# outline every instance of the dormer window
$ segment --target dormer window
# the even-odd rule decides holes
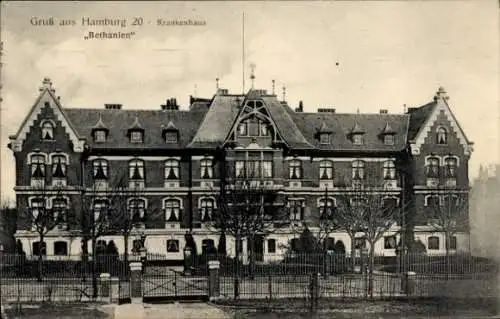
[[[320,139],[320,143],[323,144],[330,144],[330,134],[328,133],[322,133],[319,135]]]
[[[52,123],[49,121],[44,121],[42,124],[42,140],[53,140],[53,131],[54,127]]]
[[[106,131],[104,130],[95,130],[94,133],[94,141],[97,143],[102,143],[106,142]]]
[[[387,145],[394,145],[394,140],[395,142],[394,135],[390,134],[386,134],[385,136],[384,134],[384,144]]]
[[[238,128],[238,132],[240,136],[247,136],[248,134],[247,123],[245,122],[241,122],[240,124],[239,122]]]
[[[353,144],[356,145],[363,145],[363,134],[353,134]]]
[[[317,137],[319,137],[320,144],[330,144],[330,136],[333,132],[330,128],[326,123],[327,122],[323,121],[317,132]]]
[[[447,131],[445,128],[441,127],[439,127],[437,131],[437,144],[438,144],[442,145],[447,144]]]
[[[178,135],[177,131],[169,131],[165,132],[165,142],[168,143],[177,143],[178,141]]]
[[[167,128],[164,128],[162,133],[166,143],[169,144],[178,143],[179,137],[179,132],[177,128],[172,121],[169,121],[166,127]]]
[[[133,143],[143,143],[143,132],[141,131],[133,131],[131,132],[130,133],[130,142]]]

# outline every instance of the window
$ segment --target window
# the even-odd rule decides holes
[[[328,133],[323,133],[319,134],[320,139],[320,143],[323,144],[330,144],[330,134]]]
[[[272,178],[273,176],[273,162],[271,161],[263,161],[262,164],[262,177],[265,178]]]
[[[430,157],[426,159],[426,173],[428,178],[438,178],[439,176],[439,167],[440,163],[439,158],[435,157]]]
[[[100,130],[95,130],[94,133],[94,141],[97,143],[102,143],[106,142],[107,134],[106,135],[106,130],[102,130],[102,129]]]
[[[40,219],[45,217],[46,213],[46,209],[45,200],[44,198],[36,198],[32,200],[31,201],[31,215],[33,226],[33,227],[37,227]]]
[[[130,142],[133,143],[143,143],[143,132],[141,131],[131,131],[130,134]]]
[[[357,160],[352,163],[352,179],[355,180],[363,180],[364,178],[364,162],[362,161]]]
[[[201,178],[205,179],[209,179],[213,178],[213,163],[211,159],[202,159],[200,165],[201,163]]]
[[[210,221],[212,218],[213,213],[215,204],[213,199],[209,198],[204,198],[206,199],[201,199],[200,204],[200,220],[204,222],[206,221]]]
[[[354,145],[363,145],[363,134],[354,134],[353,137],[353,141]]]
[[[53,140],[53,124],[49,121],[44,121],[42,125],[42,140]]]
[[[276,240],[274,239],[268,239],[267,243],[268,253],[276,253]]]
[[[38,241],[32,243],[32,247],[33,255],[36,256],[41,256],[39,255],[45,256],[47,255],[46,242],[42,242],[41,245]]]
[[[336,207],[334,199],[330,198],[321,198],[319,201],[319,207],[318,205],[319,215],[321,220],[325,220],[333,218],[335,211],[335,207]]]
[[[335,239],[331,237],[326,237],[325,240],[325,246],[328,252],[329,251],[335,251]]]
[[[103,254],[107,251],[106,250],[107,245],[105,240],[98,240],[96,244],[96,254]]]
[[[394,212],[395,213],[398,208],[398,202],[397,198],[393,197],[384,197],[383,200],[382,206],[383,210],[382,213],[383,213],[390,216],[391,214],[392,216]]]
[[[171,253],[175,253],[180,251],[179,246],[179,242],[178,240],[170,239],[166,241],[167,247],[167,252]]]
[[[259,123],[260,129],[260,136],[268,136],[269,134],[268,124],[264,122],[260,121]]]
[[[238,132],[240,136],[247,136],[248,134],[248,126],[246,122],[244,121],[245,122],[240,122],[238,126]]]
[[[321,161],[320,164],[319,171],[320,179],[325,180],[329,180],[333,179],[333,163],[330,161]]]
[[[425,198],[425,206],[432,207],[438,207],[441,205],[440,201],[440,197],[437,195],[427,195]]]
[[[142,247],[142,243],[141,239],[134,239],[132,243],[132,252],[135,253],[139,253]]]
[[[129,211],[130,217],[132,221],[141,221],[144,219],[145,211],[145,200],[141,199],[131,199],[129,202]]]
[[[384,144],[387,145],[394,145],[395,139],[394,135],[392,134],[385,134],[384,137]]]
[[[243,161],[236,161],[235,166],[235,174],[237,178],[244,178],[245,176],[245,162]]]
[[[461,209],[460,205],[460,201],[458,196],[456,195],[445,195],[443,199],[443,203],[446,208],[445,209],[446,211],[455,212],[457,211],[457,214],[460,209]]]
[[[361,249],[366,247],[366,239],[363,237],[359,237],[355,238],[355,244],[354,242],[355,248],[356,249]]]
[[[293,238],[292,240],[291,238],[290,244],[292,251],[298,251],[300,247],[299,246],[299,239],[297,238]]]
[[[172,180],[180,179],[179,178],[179,161],[177,160],[172,159],[165,161],[165,179]]]
[[[55,242],[54,243],[54,255],[59,256],[67,256],[68,254],[68,247],[67,242],[63,241],[57,241]]]
[[[290,179],[300,179],[302,176],[302,164],[300,160],[291,160],[289,163],[289,175]]]
[[[396,169],[394,161],[385,161],[383,165],[383,176],[385,180],[395,180],[396,178]]]
[[[108,177],[108,164],[106,160],[104,159],[95,159],[97,160],[93,160],[93,178],[96,180],[106,180]]]
[[[93,204],[94,220],[95,221],[102,222],[103,219],[106,218],[105,213],[106,215],[107,204],[106,200],[95,200]]]
[[[439,127],[437,131],[437,144],[444,145],[442,144],[447,144],[447,131],[445,128],[441,127]]]
[[[129,179],[135,181],[144,180],[144,162],[141,160],[131,160],[129,163]]]
[[[449,249],[456,250],[457,248],[457,237],[455,236],[451,236],[449,239]]]
[[[384,249],[395,249],[396,247],[396,236],[385,236],[384,239]]]
[[[53,217],[56,222],[65,223],[66,221],[67,202],[66,199],[62,198],[55,198],[52,203],[53,209]]]
[[[202,242],[202,253],[205,254],[209,253],[213,253],[215,249],[215,245],[214,240],[210,239],[203,239]],[[240,247],[242,247],[241,245]]]
[[[34,179],[44,179],[45,177],[45,156],[41,154],[33,154],[35,155],[31,155],[30,161],[31,165],[31,177]]]
[[[168,143],[177,143],[178,141],[178,131],[171,130],[173,131],[166,131],[165,134],[165,142]]]
[[[457,158],[453,157],[447,157],[445,160],[445,174],[447,178],[454,178],[456,177],[458,161],[457,162]]]
[[[432,236],[428,238],[428,249],[431,250],[439,250],[439,237],[435,236]]]
[[[169,199],[165,200],[164,205],[166,220],[169,222],[176,222],[180,221],[180,201],[176,199]]]
[[[66,176],[66,167],[67,163],[66,158],[64,155],[53,155],[52,158],[52,177],[57,178],[65,178]]]
[[[289,206],[290,220],[294,221],[298,221],[303,220],[304,216],[305,202],[305,200],[299,199],[294,199],[296,200],[291,199],[290,201],[289,199]]]

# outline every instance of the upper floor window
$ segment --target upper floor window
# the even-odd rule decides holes
[[[365,164],[364,161],[357,160],[352,162],[352,179],[355,180],[363,180],[364,178],[364,168]]]
[[[68,206],[67,205],[67,200],[64,198],[54,198],[53,201],[52,205],[53,210],[54,220],[60,222],[66,222],[66,211]]]
[[[427,195],[424,200],[424,205],[428,207],[431,207],[436,208],[440,206],[441,206],[441,200],[440,196],[436,195]]]
[[[177,199],[166,199],[164,202],[165,215],[166,221],[172,222],[176,222],[180,221],[180,212],[181,208],[180,201]]]
[[[290,220],[292,220],[299,221],[304,219],[305,200],[301,199],[290,199],[289,202],[289,212]]]
[[[170,130],[165,132],[165,142],[168,143],[177,143],[178,141],[178,131],[174,130]]]
[[[97,159],[93,160],[93,176],[94,180],[106,180],[108,177],[108,162],[104,159]]]
[[[55,178],[65,178],[66,176],[67,160],[66,156],[62,155],[53,155],[52,158],[52,176]]]
[[[42,124],[42,140],[53,140],[53,133],[54,128],[53,124],[49,121],[44,121]]]
[[[31,173],[31,177],[35,179],[44,179],[45,177],[45,156],[42,154],[34,154],[30,156]]]
[[[438,157],[430,157],[426,159],[426,171],[427,177],[434,178],[440,177],[439,176],[439,169],[440,161]]]
[[[272,160],[249,159],[245,161],[241,160],[235,162],[235,172],[236,177],[241,178],[273,178],[273,164]]]
[[[448,133],[446,129],[442,127],[439,127],[437,130],[436,139],[437,137],[437,144],[447,144],[447,135]]]
[[[246,122],[240,122],[238,126],[238,132],[240,136],[247,136],[248,134],[248,126]]]
[[[292,179],[298,179],[302,178],[302,162],[299,160],[294,159],[294,160],[289,161],[289,178]]]
[[[269,136],[269,123],[253,115],[245,119],[240,122],[237,127],[238,134],[241,136],[250,136],[254,137],[259,136]]]
[[[330,134],[328,133],[323,133],[319,134],[320,145],[321,144],[330,144]]]
[[[318,202],[318,207],[320,219],[323,220],[331,219],[334,215],[335,207],[336,207],[334,198],[321,198]]]
[[[179,179],[179,161],[174,159],[170,159],[166,161],[165,162],[165,179],[167,179],[172,180]]]
[[[40,220],[46,217],[46,212],[47,214],[46,207],[46,202],[44,198],[35,198],[30,201],[31,218],[32,222],[35,227],[39,224]]]
[[[396,179],[396,169],[394,161],[385,161],[383,165],[383,176],[385,180],[392,180]]]
[[[453,157],[447,157],[445,160],[445,173],[446,177],[451,178],[452,178],[456,177],[458,162],[457,158]]]
[[[202,159],[200,165],[201,163],[201,178],[205,179],[209,179],[213,178],[213,161],[210,159]]]
[[[134,180],[144,180],[144,161],[136,159],[137,160],[131,160],[129,163],[129,179]]]
[[[353,134],[352,139],[353,137],[353,144],[356,145],[363,145],[364,141],[363,142],[364,138],[363,140],[363,134]]]
[[[107,134],[106,130],[102,129],[99,129],[94,131],[94,141],[97,143],[102,143],[106,142]]]
[[[215,206],[215,201],[211,198],[202,198],[200,202],[200,219],[202,222],[209,221],[212,219]]]
[[[143,131],[135,130],[130,132],[130,142],[133,143],[143,143]]]
[[[107,201],[103,199],[95,199],[93,203],[94,222],[102,222],[107,216],[106,217],[107,207]]]
[[[384,140],[384,144],[387,145],[394,145],[395,142],[395,138],[393,134],[385,134],[383,138]]]
[[[129,210],[130,218],[134,221],[140,221],[144,219],[145,214],[146,204],[144,199],[140,199],[134,198],[129,201]]]
[[[332,161],[325,160],[327,161],[322,161],[320,162],[319,173],[320,179],[325,180],[329,180],[333,179],[333,165]]]

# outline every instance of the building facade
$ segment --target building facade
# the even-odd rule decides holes
[[[41,251],[48,256],[80,255],[82,248],[82,218],[104,207],[98,195],[118,180],[135,195],[127,201],[123,214],[132,208],[141,216],[141,224],[133,229],[127,245],[132,250],[139,235],[146,236],[145,245],[148,250],[174,259],[182,259],[186,232],[192,233],[198,252],[211,245],[217,246],[220,234],[204,225],[218,211],[214,192],[220,184],[222,161],[233,163],[233,174],[239,176],[251,170],[266,187],[278,188],[285,197],[290,220],[299,223],[319,214],[323,205],[335,205],[335,198],[349,191],[355,184],[369,176],[380,181],[380,192],[392,199],[405,211],[403,221],[399,220],[376,245],[376,253],[393,256],[401,224],[407,225],[413,237],[425,245],[428,253],[444,253],[446,237],[428,224],[428,209],[431,204],[440,203],[456,196],[468,196],[468,161],[473,147],[452,113],[445,90],[440,88],[430,103],[410,110],[404,114],[389,114],[385,109],[375,114],[340,114],[329,108],[319,109],[315,112],[304,112],[302,102],[294,109],[267,91],[252,89],[246,94],[230,94],[226,89],[219,89],[211,99],[191,97],[189,108],[181,109],[174,97],[156,110],[129,110],[118,104],[107,104],[101,109],[63,107],[49,79],[44,79],[39,96],[16,134],[10,137],[9,147],[13,152],[16,163],[16,198],[18,213],[16,238],[20,240],[28,256]],[[283,253],[298,234],[290,229],[281,230],[262,239],[258,249],[268,261]],[[58,210],[59,223],[45,235],[41,245],[32,218],[41,208]],[[449,247],[454,252],[469,249],[468,233],[465,229],[454,234]],[[125,246],[122,236],[107,234],[99,239],[99,245],[113,240],[122,254]],[[330,234],[334,241],[341,241],[349,252],[351,245],[348,235],[340,231]],[[227,237],[227,253],[234,256],[234,240]],[[89,210],[83,193],[95,195]],[[243,256],[248,249],[247,243],[243,242]],[[40,203],[40,191],[47,195]]]

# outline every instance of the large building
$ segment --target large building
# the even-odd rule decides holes
[[[16,163],[16,197],[19,214],[16,234],[28,256],[41,250],[48,255],[79,255],[81,251],[81,215],[82,193],[96,191],[118,179],[124,180],[131,189],[140,189],[140,195],[127,203],[142,212],[143,224],[134,234],[146,235],[146,249],[173,259],[182,258],[186,231],[192,232],[198,250],[219,240],[219,235],[203,225],[217,209],[217,202],[211,192],[218,187],[220,157],[235,160],[235,174],[241,173],[249,162],[259,163],[257,173],[265,185],[278,188],[286,195],[290,218],[300,222],[318,214],[325,203],[325,188],[335,204],[335,197],[347,192],[370,172],[376,172],[382,186],[380,191],[399,202],[403,193],[405,202],[411,202],[404,222],[411,234],[425,245],[428,253],[444,253],[445,243],[443,234],[428,226],[427,210],[430,205],[460,195],[468,196],[468,163],[473,145],[466,137],[450,108],[445,90],[440,88],[427,105],[406,110],[406,114],[390,114],[385,110],[372,114],[338,114],[331,108],[319,109],[315,112],[305,112],[301,103],[295,108],[264,90],[251,89],[247,94],[230,94],[227,90],[218,88],[215,96],[206,99],[191,97],[189,108],[180,108],[175,98],[169,99],[166,104],[150,110],[131,110],[120,104],[106,104],[101,108],[81,108],[63,107],[49,79],[44,79],[38,97],[16,134],[10,137],[9,147],[13,152]],[[37,243],[38,237],[24,211],[35,212],[43,206],[58,207],[63,223],[48,232],[42,246]],[[290,228],[262,238],[256,249],[268,260],[282,253],[297,234]],[[376,245],[377,254],[393,255],[401,221],[397,222]],[[453,251],[469,250],[468,234],[465,230],[454,234],[449,247]],[[106,235],[100,238],[101,243],[113,240],[122,254],[125,245],[121,236]],[[342,241],[348,252],[352,244],[346,234],[340,231],[329,235],[336,241]],[[227,252],[234,255],[234,240],[228,237]],[[42,188],[48,196],[42,204],[37,193]],[[247,243],[243,242],[243,255],[248,250]],[[96,200],[93,209],[98,210],[101,204]],[[128,247],[138,238],[132,235]]]

